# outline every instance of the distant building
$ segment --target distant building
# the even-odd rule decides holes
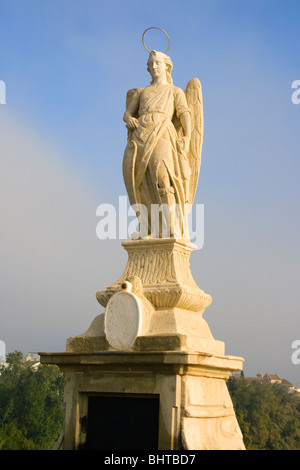
[[[29,361],[33,363],[41,362],[40,361],[40,357],[38,353],[29,352],[25,357],[25,361]]]
[[[282,383],[282,379],[276,374],[270,374],[266,373],[263,377],[263,379],[267,382],[272,384],[277,383]]]
[[[282,379],[278,374],[272,374],[266,373],[263,375],[260,371],[254,378],[250,378],[248,379],[255,380],[259,380],[264,381],[270,384],[280,384],[285,386],[292,392],[300,393],[300,389],[295,389],[294,385],[286,379]]]
[[[32,368],[36,370],[40,365],[40,358],[39,354],[31,352],[30,352],[24,357],[25,362],[30,362],[32,367]]]
[[[36,369],[39,367],[40,363],[40,358],[39,354],[30,352],[30,353],[23,357],[23,362],[29,362],[32,368]],[[1,362],[1,360],[0,361],[0,365],[1,363],[5,368],[9,367],[9,363],[5,362],[5,360]],[[0,360],[1,359],[1,356],[0,354]]]

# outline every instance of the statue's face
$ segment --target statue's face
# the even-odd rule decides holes
[[[164,59],[156,55],[151,55],[148,62],[148,68],[151,75],[153,79],[162,77],[166,75],[166,65]]]

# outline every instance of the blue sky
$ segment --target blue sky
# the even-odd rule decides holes
[[[126,195],[121,169],[123,152],[126,142],[126,130],[122,120],[127,89],[149,85],[149,75],[146,69],[147,53],[140,42],[143,31],[151,25],[166,29],[170,37],[174,84],[183,88],[192,77],[199,77],[203,88],[205,129],[201,171],[195,203],[205,204],[205,246],[191,255],[191,270],[198,285],[212,296],[213,302],[204,315],[216,339],[225,341],[226,353],[245,357],[245,375],[254,375],[259,371],[280,374],[300,387],[300,366],[291,364],[292,342],[300,337],[299,280],[299,192],[300,106],[291,103],[292,81],[300,79],[299,47],[300,43],[299,23],[300,5],[298,0],[196,0],[135,1],[67,0],[0,0],[0,79],[6,83],[6,105],[0,105],[0,134],[1,156],[0,181],[1,219],[1,300],[0,339],[5,341],[7,350],[40,351],[64,350],[66,337],[83,332],[101,309],[94,298],[96,290],[104,288],[116,280],[125,268],[126,255],[119,241],[99,241],[96,236],[96,207],[102,203],[117,203],[119,195]],[[165,37],[156,32],[150,32],[146,38],[151,48],[160,50],[166,47]]]

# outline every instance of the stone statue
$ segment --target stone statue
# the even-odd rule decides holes
[[[119,449],[131,449],[129,442],[137,443],[139,449],[186,450],[241,450],[245,448],[226,383],[231,374],[242,370],[243,358],[225,355],[225,342],[215,340],[203,315],[213,298],[197,286],[191,272],[189,258],[195,246],[188,240],[184,225],[178,236],[175,230],[185,216],[193,203],[199,174],[203,133],[202,94],[199,79],[192,79],[184,92],[173,85],[171,77],[172,62],[165,52],[149,51],[148,69],[153,77],[150,86],[129,91],[124,119],[128,129],[128,141],[124,156],[124,178],[130,201],[136,211],[142,229],[136,239],[123,241],[122,245],[128,254],[127,265],[118,280],[108,287],[95,293],[97,300],[105,310],[97,315],[84,333],[67,339],[66,353],[41,353],[41,363],[58,365],[66,375],[64,394],[66,405],[66,417],[63,435],[63,450],[92,449],[115,448],[115,432],[105,438],[105,424],[115,412],[115,397],[121,395],[125,403],[142,401],[137,396],[146,398],[152,396],[159,405],[153,419],[140,421],[130,409],[123,420],[127,424],[117,434]],[[151,230],[143,231],[143,225],[153,221],[152,207],[156,205],[163,206],[166,213],[159,213],[167,218],[167,212],[175,205],[174,217],[170,224],[170,236],[165,236],[163,229],[155,238]],[[89,426],[91,416],[90,395],[95,395],[98,405],[94,409],[103,426]],[[149,435],[143,431],[149,426],[156,442],[149,442]],[[144,207],[148,210],[146,219],[139,217]],[[128,444],[123,442],[124,431],[128,433]],[[109,396],[109,403],[103,402],[103,394]],[[134,441],[139,433],[142,438]],[[105,417],[101,417],[106,406]]]
[[[123,174],[126,188],[131,206],[135,210],[139,224],[139,233],[131,234],[132,239],[121,243],[128,253],[128,261],[125,270],[119,279],[105,290],[98,291],[96,295],[100,304],[106,308],[109,301],[121,288],[122,284],[134,276],[139,279],[143,288],[143,293],[154,309],[172,309],[177,308],[195,312],[203,312],[212,302],[211,296],[199,289],[190,271],[189,258],[195,247],[190,241],[187,216],[191,209],[194,199],[200,170],[203,135],[203,119],[202,90],[200,81],[195,77],[188,82],[185,91],[173,85],[171,74],[173,65],[171,59],[163,52],[147,49],[143,40],[143,44],[149,53],[147,66],[152,78],[149,86],[128,90],[126,100],[126,110],[123,117],[128,131],[128,138],[123,160]]]
[[[139,238],[155,237],[164,238],[166,233],[171,237],[188,240],[187,216],[192,206],[195,194],[200,170],[203,135],[203,118],[202,91],[200,81],[196,78],[189,81],[185,91],[173,85],[171,73],[173,67],[171,59],[164,53],[153,50],[150,53],[147,64],[152,80],[149,86],[142,88],[129,90],[126,99],[126,110],[123,118],[128,130],[128,140],[123,159],[123,176],[130,203],[138,216],[140,227]],[[158,224],[158,218],[153,215],[158,207],[162,207],[162,217],[168,230],[162,233],[162,223]]]

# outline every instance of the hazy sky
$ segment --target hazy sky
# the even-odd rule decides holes
[[[83,332],[103,309],[96,301],[95,293],[117,280],[125,268],[127,257],[120,240],[99,240],[96,236],[96,208],[103,203],[117,204],[119,197],[126,195],[121,169],[127,131],[122,120],[127,89],[149,85],[150,77],[146,69],[147,54],[141,42],[142,31],[151,26],[163,27],[170,35],[174,84],[184,89],[190,78],[199,77],[203,88],[205,129],[201,171],[195,203],[205,205],[205,239],[203,248],[191,254],[191,270],[198,285],[213,297],[213,302],[204,315],[215,338],[225,342],[227,354],[245,357],[244,375],[252,376],[259,372],[277,373],[300,387],[300,365],[292,365],[292,343],[300,338],[299,262],[300,242],[299,195],[300,106],[292,103],[292,82],[300,79],[299,0],[162,0],[158,1],[44,0],[0,0],[0,79],[6,83],[6,104],[0,104],[0,211],[1,221],[0,267],[1,296],[0,339],[6,344],[6,351],[64,351],[66,338]],[[146,38],[151,49],[166,49],[165,36],[151,32]]]

